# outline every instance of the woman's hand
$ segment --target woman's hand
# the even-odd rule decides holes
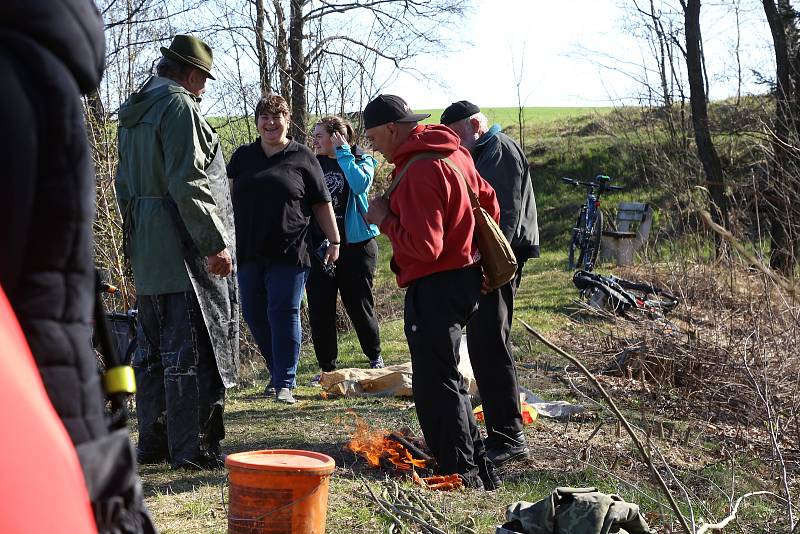
[[[342,134],[338,132],[334,132],[331,136],[331,141],[334,148],[337,148],[343,145],[347,145],[349,144],[346,138]]]

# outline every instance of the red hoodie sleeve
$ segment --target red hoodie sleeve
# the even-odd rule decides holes
[[[379,229],[390,238],[394,248],[399,248],[407,255],[421,262],[434,262],[443,251],[443,222],[447,196],[442,187],[443,181],[437,178],[441,171],[434,167],[440,164],[433,160],[421,160],[416,162],[408,169],[406,177],[392,194],[390,202],[391,213],[384,219]],[[495,201],[495,211],[499,212]]]

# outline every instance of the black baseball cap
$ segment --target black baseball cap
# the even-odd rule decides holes
[[[458,121],[469,117],[480,112],[480,108],[476,105],[463,99],[462,101],[454,102],[443,111],[440,120],[441,124],[446,126],[454,123]]]
[[[430,117],[430,114],[414,114],[406,102],[398,96],[386,94],[378,96],[367,104],[362,113],[365,130],[384,124],[391,122],[417,122],[426,118]]]

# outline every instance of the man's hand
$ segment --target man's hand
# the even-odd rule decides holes
[[[207,256],[208,270],[213,274],[223,277],[228,276],[232,271],[232,258],[226,248],[215,254]]]
[[[368,222],[379,226],[390,212],[389,201],[379,196],[375,196],[370,201],[368,210],[366,216]]]
[[[489,287],[487,279],[485,275],[485,273],[482,278],[481,293],[482,294],[486,294],[492,291]]]
[[[324,260],[323,259],[325,266],[336,262],[339,256],[340,250],[340,245],[332,243],[328,246]]]

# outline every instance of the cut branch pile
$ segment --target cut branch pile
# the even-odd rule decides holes
[[[756,432],[738,431],[727,437],[743,443],[757,436],[761,446],[774,449],[773,439],[764,439],[763,421],[774,421],[773,435],[779,444],[800,451],[800,351],[786,349],[796,347],[800,333],[800,304],[761,273],[732,266],[724,278],[712,267],[693,265],[670,273],[622,273],[624,277],[649,279],[681,296],[682,303],[669,322],[615,320],[614,324],[603,323],[595,336],[575,335],[568,341],[575,355],[606,376],[600,378],[610,386],[617,385],[623,394],[645,396],[645,401],[664,416],[685,419],[689,416],[710,423],[752,429]]]
[[[377,506],[380,514],[390,521],[388,533],[413,532],[422,532],[428,534],[444,534],[448,532],[457,532],[465,534],[477,534],[475,520],[469,515],[457,521],[451,520],[442,512],[432,505],[427,497],[414,489],[401,487],[396,481],[391,481],[379,486],[379,490],[374,490],[366,479],[362,478],[362,484],[367,493],[363,495]]]

